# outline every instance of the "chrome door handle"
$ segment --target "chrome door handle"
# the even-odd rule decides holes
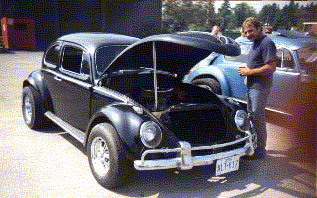
[[[62,79],[57,77],[56,75],[54,78],[54,79],[58,81],[62,81]]]

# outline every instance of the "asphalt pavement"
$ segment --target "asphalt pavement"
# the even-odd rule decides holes
[[[1,130],[0,137],[0,197],[112,197],[210,197],[316,197],[316,137],[315,128],[307,125],[300,129],[291,125],[292,121],[286,121],[284,117],[278,115],[270,114],[267,124],[268,132],[268,155],[267,159],[254,161],[240,160],[240,170],[222,176],[214,177],[214,166],[197,167],[188,171],[172,170],[131,172],[126,176],[130,178],[126,185],[112,190],[105,189],[98,184],[91,174],[85,150],[79,142],[59,128],[53,128],[37,131],[29,129],[23,121],[21,110],[21,103],[22,83],[31,71],[40,68],[43,52],[28,52],[21,51],[17,52],[5,53],[0,54],[0,126]]]

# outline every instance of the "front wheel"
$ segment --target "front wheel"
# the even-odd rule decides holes
[[[222,94],[221,88],[219,82],[214,79],[210,78],[204,78],[200,79],[197,79],[193,81],[192,80],[192,84],[196,85],[203,88],[207,89],[219,95]]]
[[[118,136],[115,128],[111,124],[107,123],[102,123],[95,126],[92,130],[88,140],[87,149],[88,158],[90,167],[93,174],[95,178],[99,184],[106,188],[111,188],[119,186],[125,182],[125,172],[129,167],[129,163],[126,163],[126,159],[123,150],[122,143]]]

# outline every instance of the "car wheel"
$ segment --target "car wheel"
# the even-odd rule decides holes
[[[22,111],[24,120],[27,125],[32,129],[36,129],[42,127],[46,121],[46,119],[44,119],[44,115],[43,115],[40,103],[41,101],[40,95],[33,87],[29,86],[28,86],[23,89],[22,98]]]
[[[121,140],[119,138],[115,129],[111,124],[106,123],[102,123],[95,126],[92,130],[88,140],[87,149],[88,158],[90,167],[93,174],[95,178],[99,184],[106,188],[111,188],[119,186],[125,182],[125,171],[130,167],[125,167],[131,165],[127,161],[124,155],[122,144]]]
[[[220,94],[218,95],[222,94],[221,88],[219,82],[214,79],[210,78],[201,78],[203,79],[199,79],[192,81],[192,84],[197,85],[203,88],[205,88],[215,93],[216,94]]]

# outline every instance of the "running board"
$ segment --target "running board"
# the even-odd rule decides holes
[[[44,114],[47,117],[63,129],[67,132],[72,136],[78,140],[79,142],[84,143],[85,133],[79,130],[65,122],[53,114],[52,112],[48,111]]]
[[[288,116],[293,116],[293,114],[277,110],[278,109],[269,108],[271,107],[266,107],[265,109],[269,111],[281,114]],[[241,103],[247,104],[247,102],[243,100],[235,98],[232,98],[235,100]]]

